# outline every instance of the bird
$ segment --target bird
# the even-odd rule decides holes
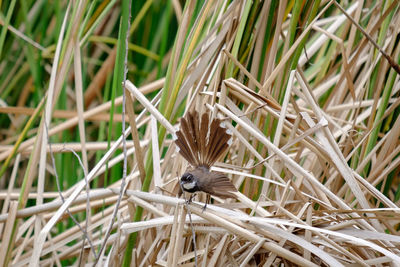
[[[236,188],[230,180],[224,173],[211,171],[211,167],[226,151],[232,143],[232,135],[228,129],[224,126],[223,120],[217,118],[211,119],[210,114],[206,110],[200,117],[197,111],[188,112],[188,113],[180,119],[180,126],[178,131],[176,131],[175,143],[178,151],[188,162],[190,166],[180,178],[179,183],[182,190],[190,193],[194,193],[199,191],[207,193],[207,199],[203,211],[205,209],[210,200],[210,195],[216,196],[222,198],[236,198],[235,192],[237,192]],[[191,201],[192,197],[188,200]]]

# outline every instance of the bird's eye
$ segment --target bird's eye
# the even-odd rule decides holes
[[[193,179],[193,175],[189,173],[187,173],[183,175],[181,179],[182,181],[187,182],[191,182]]]

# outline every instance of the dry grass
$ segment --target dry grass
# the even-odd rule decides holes
[[[128,74],[123,95],[107,101],[98,96],[108,80],[102,76],[112,73],[115,58],[117,67],[130,67],[124,60],[128,48],[119,47],[140,25],[134,20],[130,30],[120,36],[114,48],[99,47],[89,53],[92,59],[100,59],[100,49],[108,51],[99,69],[89,65],[83,72],[81,50],[87,40],[96,36],[91,30],[83,31],[79,23],[89,23],[90,5],[72,3],[59,32],[60,38],[52,52],[52,61],[47,86],[35,109],[23,104],[1,107],[1,112],[8,114],[11,129],[2,128],[0,151],[2,178],[0,229],[0,259],[2,264],[13,266],[93,265],[120,266],[253,266],[400,266],[399,207],[399,187],[400,85],[398,72],[400,15],[398,3],[354,3],[343,8],[355,21],[351,22],[336,3],[323,1],[304,4],[282,1],[278,3],[241,1],[207,1],[200,7],[193,0],[182,9],[177,1],[172,1],[171,6],[180,22],[174,45],[159,63],[168,69],[163,79],[157,79],[154,72],[139,82]],[[209,110],[225,120],[235,139],[228,152],[212,169],[228,174],[240,192],[237,200],[222,201],[217,198],[202,212],[205,197],[201,194],[190,204],[177,197],[177,182],[188,163],[177,153],[173,140],[178,118],[190,109]],[[66,153],[77,163],[66,172],[80,180],[65,181],[60,173],[58,157]],[[110,140],[89,137],[94,133],[107,132],[103,124],[111,117],[113,122],[126,122],[117,130],[109,130]],[[116,23],[120,10],[111,2],[96,10]],[[75,142],[53,139],[73,128],[77,131]],[[106,36],[111,30],[100,20],[93,30]],[[114,71],[115,87],[124,78],[124,71]],[[58,110],[56,104],[68,97],[67,110]],[[143,6],[139,17],[147,12],[151,1]],[[83,82],[83,75],[93,78],[89,85]],[[124,104],[123,114],[113,109]],[[61,179],[61,190],[55,181]]]

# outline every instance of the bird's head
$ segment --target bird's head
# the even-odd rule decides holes
[[[183,174],[180,180],[180,183],[184,191],[190,192],[191,193],[195,192],[199,190],[198,183],[198,179],[192,173],[188,172],[187,172]]]

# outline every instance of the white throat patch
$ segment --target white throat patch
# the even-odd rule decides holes
[[[182,183],[183,188],[187,190],[190,190],[196,187],[196,182],[194,181],[190,183]]]

